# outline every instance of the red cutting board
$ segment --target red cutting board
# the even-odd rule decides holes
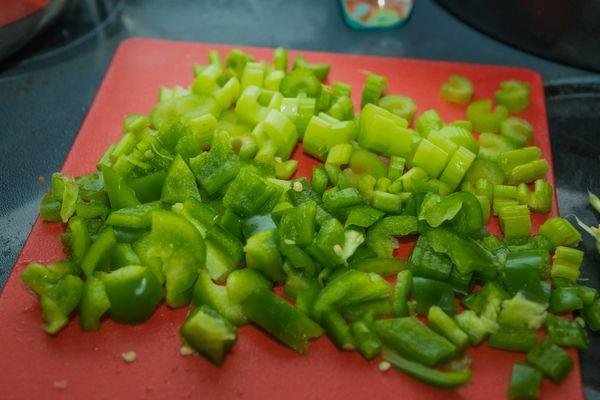
[[[180,344],[177,332],[187,313],[187,309],[169,310],[163,305],[148,322],[135,326],[121,325],[106,319],[98,332],[81,332],[76,318],[55,338],[40,331],[40,312],[37,299],[17,278],[30,261],[50,262],[64,257],[59,237],[61,224],[42,223],[38,218],[0,297],[0,399],[68,398],[73,399],[201,398],[206,399],[391,399],[505,399],[512,362],[524,360],[524,354],[495,350],[484,346],[468,351],[473,360],[473,381],[458,391],[444,391],[429,387],[394,370],[380,372],[377,367],[378,361],[365,362],[357,352],[340,352],[324,337],[313,342],[308,356],[298,355],[251,326],[241,327],[239,341],[220,370],[199,357],[179,355]],[[122,117],[131,113],[148,113],[156,100],[159,85],[189,85],[193,77],[192,64],[206,62],[208,49],[217,49],[224,55],[232,46],[137,39],[130,39],[120,46],[62,169],[63,173],[77,175],[94,171],[94,166],[106,147],[120,138]],[[390,92],[408,95],[415,99],[419,113],[435,107],[445,120],[464,118],[464,108],[440,101],[438,94],[440,85],[452,74],[464,75],[475,83],[475,98],[491,97],[500,81],[512,78],[529,82],[532,90],[531,107],[521,115],[530,121],[535,131],[534,144],[541,147],[545,158],[552,160],[541,77],[533,71],[526,69],[338,54],[303,52],[309,61],[332,62],[331,81],[339,80],[353,85],[353,100],[358,104],[366,70],[388,76]],[[577,352],[571,351],[576,368],[558,385],[543,381],[542,398],[583,399]],[[315,161],[296,151],[295,156],[301,160],[299,174],[308,174]],[[272,60],[272,49],[242,48],[259,59]],[[137,352],[137,361],[126,365],[120,354],[131,350]],[[552,166],[547,179],[554,183]],[[536,230],[543,218],[535,217]]]

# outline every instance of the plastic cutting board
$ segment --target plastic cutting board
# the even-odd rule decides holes
[[[42,333],[40,311],[36,297],[19,281],[18,276],[30,261],[51,262],[64,257],[59,235],[63,228],[60,224],[41,222],[38,218],[0,297],[0,399],[130,399],[149,398],[172,399],[188,398],[207,399],[383,399],[505,399],[512,363],[525,359],[525,354],[490,349],[484,344],[467,352],[473,359],[473,380],[458,391],[444,391],[430,387],[392,369],[382,373],[377,367],[379,361],[365,362],[357,352],[340,352],[324,337],[312,342],[309,354],[302,357],[251,326],[241,327],[239,341],[220,370],[198,356],[180,356],[178,330],[189,309],[170,310],[162,305],[147,323],[135,326],[121,325],[106,319],[98,332],[81,332],[76,316],[56,338]],[[233,46],[138,39],[132,39],[121,43],[61,171],[74,175],[90,173],[108,145],[120,138],[122,118],[129,113],[149,113],[156,100],[159,86],[188,85],[193,78],[192,64],[206,62],[208,49],[216,49],[224,55]],[[388,76],[389,92],[411,96],[418,105],[417,115],[430,108],[436,108],[445,120],[464,119],[465,108],[443,102],[439,97],[439,86],[452,74],[464,75],[473,81],[476,89],[475,98],[490,98],[501,80],[516,79],[529,82],[531,86],[531,107],[521,114],[533,125],[535,133],[534,144],[541,147],[545,159],[552,160],[541,76],[529,69],[339,54],[303,52],[308,60],[333,63],[330,82],[339,80],[353,85],[353,100],[359,105],[365,70]],[[583,399],[578,357],[576,351],[570,351],[576,367],[562,383],[554,384],[545,379],[542,387],[542,399]],[[294,156],[301,161],[297,175],[308,175],[316,162],[297,150]],[[272,60],[272,50],[262,48],[241,48],[259,59]],[[137,360],[130,364],[124,363],[120,354],[131,350],[137,352]],[[546,217],[535,215],[534,233]],[[547,179],[554,185],[553,170],[551,166]],[[405,244],[399,253],[407,254],[411,244]],[[494,220],[492,229],[498,229]]]

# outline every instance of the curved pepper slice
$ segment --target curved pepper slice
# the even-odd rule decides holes
[[[478,232],[483,226],[483,217],[481,205],[478,200],[473,194],[466,192],[456,192],[442,199],[438,202],[428,201],[424,200],[419,213],[419,220],[424,220],[432,227],[438,227],[447,221],[451,221],[451,224],[457,232],[468,235]],[[433,197],[429,194],[426,199]]]
[[[442,371],[430,368],[422,364],[401,357],[389,349],[384,348],[382,354],[383,358],[399,370],[428,384],[442,388],[456,388],[464,385],[469,382],[472,376],[470,369],[466,368],[454,371]]]
[[[366,239],[367,246],[376,253],[379,257],[388,258],[392,256],[393,251],[397,245],[394,241],[394,237],[398,237],[410,235],[417,233],[418,226],[416,217],[410,216],[389,216],[382,219],[369,228]]]

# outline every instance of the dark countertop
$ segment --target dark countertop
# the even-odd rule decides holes
[[[598,75],[533,56],[492,39],[464,24],[431,0],[417,0],[413,15],[407,25],[397,29],[380,31],[354,31],[344,24],[338,1],[310,0],[297,1],[217,0],[206,2],[178,0],[148,2],[143,0],[98,0],[79,3],[75,15],[79,12],[80,22],[71,30],[55,24],[22,51],[0,66],[0,200],[0,286],[4,283],[38,212],[38,204],[49,183],[39,183],[38,176],[49,176],[60,167],[89,107],[117,45],[126,37],[153,37],[180,40],[301,49],[517,66],[531,68],[541,73],[547,86],[556,81],[597,80]],[[567,89],[551,92],[548,102],[551,133],[556,156],[558,143],[568,145],[568,151],[556,157],[559,200],[563,214],[586,209],[583,191],[587,185],[600,192],[598,154],[584,150],[597,142],[593,135],[598,125],[589,122],[587,115],[600,115],[600,100],[585,93],[572,93]],[[596,398],[600,385],[597,369],[600,344],[597,336],[592,339],[594,352],[585,353],[582,363],[588,398]],[[559,112],[567,107],[579,111],[578,122],[586,127],[573,133],[579,140],[571,140],[572,117]],[[588,108],[581,108],[577,102],[584,98],[591,99]],[[584,165],[586,169],[574,179],[570,172]],[[585,210],[588,222],[598,224],[597,217]],[[592,285],[599,287],[597,273],[591,275]],[[64,46],[65,38],[71,35],[79,37]],[[97,27],[91,29],[86,25],[95,18]]]

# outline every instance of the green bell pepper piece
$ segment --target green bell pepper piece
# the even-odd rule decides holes
[[[412,361],[402,357],[389,349],[383,348],[382,358],[387,361],[397,369],[421,381],[430,385],[442,388],[456,388],[464,385],[470,381],[472,374],[468,366],[455,371],[441,371],[430,368],[418,362]]]
[[[133,249],[132,245],[129,243],[117,243],[111,250],[110,264],[113,269],[117,269],[129,265],[141,265],[142,263],[140,259]]]
[[[192,172],[181,156],[177,155],[169,168],[163,184],[161,197],[161,201],[168,203],[173,203],[182,202],[190,198],[200,199],[200,194],[197,187],[195,178]]]
[[[457,310],[454,293],[452,286],[448,283],[426,278],[414,276],[412,282],[412,293],[415,299],[417,312],[422,315],[427,315],[430,307],[433,306],[438,306],[445,312],[450,315],[454,315]]]
[[[415,317],[404,317],[391,319],[374,321],[373,326],[374,331],[379,337],[383,344],[407,358],[423,364],[429,367],[434,366],[456,354],[457,350],[456,346],[443,337],[435,333]]]
[[[157,171],[141,177],[127,180],[127,185],[134,190],[136,197],[143,203],[145,203],[160,200],[162,188],[166,175],[166,171],[162,170]]]
[[[100,277],[105,286],[106,294],[110,303],[110,307],[108,311],[109,316],[115,321],[123,323],[134,324],[143,322],[149,318],[154,312],[163,297],[163,290],[159,282],[153,273],[149,268],[141,266],[126,266],[110,273],[102,273]]]
[[[410,216],[389,216],[382,219],[373,225],[368,230],[366,240],[367,247],[374,251],[378,257],[390,258],[393,252],[396,246],[394,242],[395,238],[415,234],[417,231],[417,218]]]
[[[91,238],[84,219],[78,215],[70,219],[68,223],[68,231],[70,234],[70,249],[72,260],[81,261],[90,245],[91,241]]]
[[[469,346],[469,337],[445,311],[436,305],[432,305],[429,310],[427,316],[429,323],[429,327],[435,332],[445,337],[456,346],[458,350],[463,350]]]
[[[91,277],[94,271],[106,258],[110,257],[110,253],[117,240],[114,232],[112,228],[108,227],[102,231],[89,247],[81,261],[81,267],[86,277]]]
[[[337,310],[346,306],[371,300],[380,299],[388,296],[390,289],[390,284],[377,274],[371,273],[366,273],[354,270],[349,270],[340,274],[328,283],[319,294],[314,305],[314,316],[318,322],[325,311]]]
[[[565,347],[574,347],[580,349],[588,349],[589,342],[585,330],[574,320],[556,316],[549,314],[546,319],[545,328],[549,339],[556,344]]]
[[[452,270],[452,263],[447,254],[437,253],[432,249],[426,236],[422,234],[417,240],[409,256],[408,265],[409,270],[416,276],[444,281],[448,279]]]
[[[479,345],[489,334],[497,330],[497,324],[484,318],[478,317],[472,310],[468,310],[454,316],[454,320],[459,327],[467,334],[472,345],[475,346]]]
[[[227,286],[218,285],[213,282],[206,271],[200,270],[198,273],[198,278],[194,287],[192,304],[195,306],[206,305],[216,310],[235,325],[240,325],[248,323],[248,319],[242,309],[241,304],[233,302],[228,295],[228,290]]]
[[[286,212],[282,217],[278,226],[279,234],[282,240],[290,244],[301,246],[306,246],[312,243],[315,232],[316,203],[312,201],[308,201]]]
[[[197,269],[205,266],[208,259],[207,252],[207,247],[200,233],[195,226],[184,217],[173,212],[161,210],[155,210],[152,214],[152,230],[149,237],[150,244],[149,257],[159,260],[158,264],[161,272],[166,277],[167,299],[167,304],[172,307],[180,307],[189,303],[192,296],[193,286],[197,276]]]
[[[349,305],[342,308],[341,313],[346,320],[354,322],[364,318],[368,316],[370,318],[378,318],[384,316],[390,315],[392,310],[390,302],[388,298],[380,298],[382,299],[377,299]]]
[[[594,302],[589,305],[585,306],[581,314],[589,329],[595,332],[600,330],[600,299],[596,299]]]
[[[561,314],[583,309],[584,305],[579,290],[575,287],[558,287],[551,292],[549,310],[553,313]]]
[[[350,326],[350,331],[355,340],[356,348],[367,361],[372,359],[381,352],[382,344],[378,337],[369,326],[370,322],[368,319],[365,319],[353,322]]]
[[[370,258],[355,260],[349,263],[349,268],[368,273],[375,273],[383,277],[388,276],[395,275],[402,271],[406,270],[407,266],[406,260],[395,258],[380,258],[376,257],[374,258]]]
[[[244,268],[231,272],[227,280],[227,294],[230,301],[236,304],[242,304],[245,300],[255,289],[260,288],[271,290],[272,284],[270,280],[265,277],[262,273],[254,269]]]
[[[279,282],[285,280],[285,274],[282,268],[282,258],[278,248],[273,229],[256,233],[248,238],[245,248],[246,258],[246,264],[249,268],[253,268],[263,273],[274,281]]]
[[[524,251],[509,253],[506,260],[503,272],[503,283],[509,294],[514,295],[518,292],[522,293],[528,299],[542,303],[547,303],[550,295],[549,288],[543,280],[543,273],[547,268],[548,253],[543,250],[530,250]]]
[[[180,334],[184,342],[216,366],[222,366],[226,356],[237,341],[237,330],[235,326],[215,310],[208,306],[202,306],[193,310],[188,316],[186,320],[180,329]]]
[[[321,196],[326,189],[329,183],[329,179],[326,172],[322,166],[314,167],[313,166],[311,180],[310,184],[312,189]]]
[[[450,225],[456,232],[467,235],[474,234],[483,228],[483,216],[481,206],[478,200],[473,194],[466,192],[456,192],[442,199],[438,202],[423,202],[419,214],[419,220],[424,220],[432,227],[438,227],[447,221],[451,221]]]
[[[446,228],[440,227],[439,228],[431,229],[426,232],[426,236],[432,249],[437,252],[447,254],[455,265],[458,271],[463,275],[473,271],[478,271],[487,272],[494,275],[498,266],[498,262],[492,254],[477,242],[467,237],[461,235]]]
[[[111,305],[110,301],[106,292],[105,286],[102,280],[94,276],[90,276],[83,285],[82,297],[79,305],[80,319],[80,325],[82,330],[98,330],[100,325],[100,319],[109,309]]]
[[[53,192],[47,192],[44,196],[40,204],[40,209],[39,209],[42,220],[47,221],[54,222],[61,221],[60,211],[62,206],[61,201],[55,196]]]
[[[508,392],[508,396],[515,399],[532,400],[538,399],[541,384],[543,377],[542,372],[535,368],[526,364],[516,363],[513,365]]]
[[[338,311],[325,311],[320,318],[320,324],[327,334],[329,338],[338,349],[342,351],[354,350],[356,347],[355,341],[349,326]]]
[[[49,334],[56,334],[68,324],[69,316],[79,303],[81,298],[83,287],[83,283],[81,279],[67,272],[63,273],[59,273],[57,263],[56,268],[49,268],[37,263],[30,263],[20,276],[21,280],[39,296],[42,313],[43,324],[42,327],[45,332]]]
[[[396,278],[396,282],[391,297],[391,306],[392,314],[396,317],[405,317],[409,316],[409,311],[408,300],[412,290],[412,284],[413,276],[409,270],[399,272]]]
[[[151,217],[153,211],[161,208],[161,202],[150,202],[152,203],[141,204],[133,207],[123,208],[112,212],[108,217],[105,224],[112,226],[116,226],[128,228],[150,228],[152,220]]]
[[[239,215],[243,217],[270,212],[279,200],[283,192],[283,188],[269,182],[254,172],[247,168],[242,168],[225,193],[223,200],[223,205]]]
[[[115,210],[128,207],[132,207],[140,204],[140,201],[138,200],[134,190],[128,186],[123,177],[109,167],[103,167],[101,171],[112,209]]]
[[[547,305],[531,301],[525,298],[521,293],[517,293],[513,298],[503,301],[502,305],[502,309],[498,317],[498,322],[503,325],[515,328],[538,329],[543,325],[547,315],[546,309]]]
[[[490,347],[502,349],[511,351],[526,352],[530,350],[535,346],[537,339],[537,335],[535,330],[532,330],[520,328],[510,328],[501,326],[498,330],[490,335],[488,342]]]
[[[301,312],[294,308],[282,299],[276,296],[273,292],[263,289],[257,289],[246,298],[243,304],[243,310],[250,320],[272,335],[277,339],[299,353],[306,353],[308,350],[308,340],[321,336],[324,331],[318,325]],[[269,313],[264,311],[269,309]]]
[[[561,348],[551,341],[546,339],[535,346],[527,355],[527,361],[544,373],[544,375],[554,382],[559,382],[573,369],[573,363],[569,355]]]
[[[492,281],[488,281],[483,285],[479,291],[469,294],[462,299],[462,304],[471,310],[480,315],[489,304],[493,306],[499,311],[503,301],[509,299],[508,293],[502,288]]]
[[[347,227],[355,226],[361,228],[367,228],[374,224],[382,218],[386,214],[381,211],[371,207],[365,206],[356,206],[351,209],[346,220],[345,225]]]

